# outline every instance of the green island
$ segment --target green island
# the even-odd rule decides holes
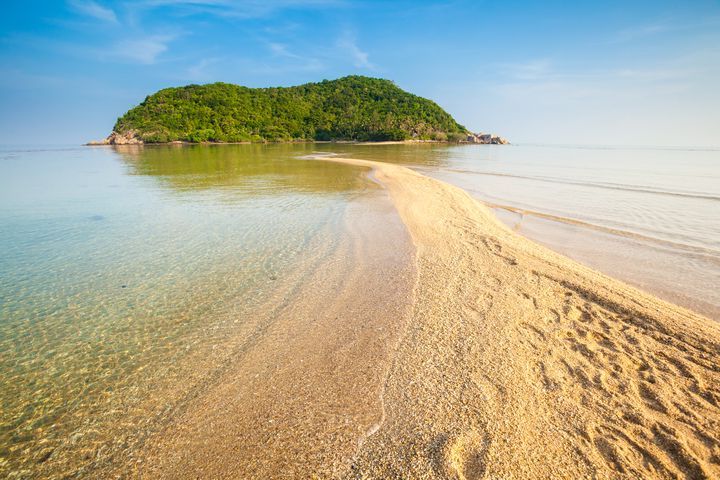
[[[163,89],[145,98],[142,103],[128,111],[117,120],[112,133],[108,138],[90,144],[119,144],[185,142],[195,143],[210,142],[365,141],[394,141],[417,140],[460,142],[471,140],[475,136],[434,102],[403,90],[389,80],[359,76],[347,76],[342,78],[289,87],[251,88],[225,83],[216,83]]]

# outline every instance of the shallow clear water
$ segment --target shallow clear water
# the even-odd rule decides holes
[[[45,462],[61,465],[64,473],[81,473],[82,465],[97,460],[117,442],[118,449],[135,440],[132,431],[173,407],[199,384],[194,372],[210,372],[216,365],[199,368],[214,348],[237,333],[264,304],[276,306],[289,298],[288,278],[298,283],[314,258],[326,256],[344,233],[343,218],[349,202],[377,189],[359,169],[338,164],[297,159],[308,147],[279,145],[133,149],[75,148],[0,152],[0,326],[0,472],[32,476]]]

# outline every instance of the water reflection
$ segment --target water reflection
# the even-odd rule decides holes
[[[336,193],[363,190],[369,186],[362,169],[344,166],[336,163],[313,160],[305,160],[300,157],[318,151],[312,144],[286,144],[250,145],[205,145],[187,146],[181,145],[159,146],[118,146],[113,149],[128,166],[130,174],[156,177],[165,185],[179,191],[233,187],[234,193],[245,195],[267,194],[274,195],[279,192]]]

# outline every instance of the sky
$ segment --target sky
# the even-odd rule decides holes
[[[288,86],[356,74],[392,79],[399,87],[437,102],[470,130],[501,134],[516,143],[687,146],[720,146],[720,1],[681,1],[520,1],[188,0],[5,0],[0,17],[0,144],[77,144],[107,136],[117,118],[148,95],[164,87],[224,81],[253,87]]]

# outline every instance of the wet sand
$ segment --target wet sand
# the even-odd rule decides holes
[[[346,218],[346,232],[331,252],[298,269],[304,277],[279,287],[277,296],[251,319],[233,343],[235,353],[224,371],[165,425],[151,433],[140,448],[133,449],[107,467],[92,473],[93,478],[290,478],[334,478],[349,470],[352,457],[365,437],[383,421],[382,391],[392,355],[408,319],[416,275],[412,245],[403,225],[388,199],[364,196],[362,203],[352,204]]]
[[[400,166],[360,160],[329,158],[368,168],[389,193],[415,247],[401,268],[397,254],[369,254],[368,243],[382,238],[382,225],[363,230],[347,255],[323,263],[308,282],[305,295],[254,337],[227,376],[194,402],[125,463],[124,475],[151,478],[503,478],[717,478],[720,474],[720,325],[704,317],[661,300],[561,256],[510,231],[464,191]],[[339,268],[335,261],[350,260],[350,270]]]

